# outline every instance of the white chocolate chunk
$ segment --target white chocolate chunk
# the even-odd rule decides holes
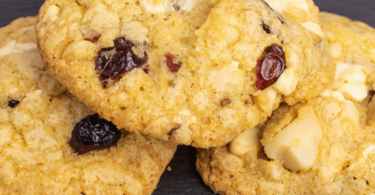
[[[342,118],[348,118],[353,121],[354,125],[356,125],[358,128],[360,125],[360,113],[359,111],[353,102],[349,101],[344,101],[346,102],[346,106],[344,110],[342,112],[340,116]]]
[[[341,62],[337,63],[336,71],[335,80],[338,80],[353,84],[362,84],[366,83],[367,77],[363,69],[363,66],[359,65],[351,65],[344,63]]]
[[[40,17],[42,18],[42,22],[45,23],[48,19],[50,23],[51,22],[52,22],[56,20],[57,18],[57,16],[60,11],[59,7],[55,6],[57,5],[53,5],[49,7],[46,11],[44,17]]]
[[[344,95],[344,96],[353,101],[355,101],[359,102],[363,100],[367,97],[368,93],[368,89],[366,84],[357,84],[343,83],[345,84],[341,84],[341,85],[338,89],[338,91],[342,92]]]
[[[322,97],[332,97],[338,99],[340,101],[346,101],[346,100],[344,96],[341,92],[337,91],[333,91],[329,89],[325,90],[322,94],[319,95]]]
[[[272,87],[278,91],[280,93],[286,96],[287,96],[293,93],[299,81],[299,78],[296,70],[296,66],[292,66],[294,67],[287,68],[281,75],[275,84],[272,85]]]
[[[140,0],[140,5],[147,11],[151,13],[156,13],[165,12],[165,8],[166,0]]]
[[[371,153],[375,152],[375,144],[370,144],[363,152],[363,153],[364,158],[368,158],[366,157]]]
[[[90,56],[92,50],[94,49],[95,45],[95,44],[89,41],[81,40],[83,41],[79,41],[71,43],[65,50],[63,54],[63,57],[66,58],[70,56],[72,56],[77,59],[88,59],[94,56]]]
[[[231,153],[238,155],[242,155],[248,153],[259,141],[259,135],[260,129],[256,127],[254,129],[247,131],[244,132],[232,140],[232,141],[229,148]]]
[[[345,97],[344,96],[341,92],[337,91],[332,91],[331,94],[332,97],[338,99],[340,101],[346,101]]]
[[[374,73],[375,71],[375,64],[369,63],[371,64],[367,64],[363,66],[363,71],[369,75],[370,74]]]
[[[298,112],[298,118],[296,119],[275,136],[271,141],[266,144],[264,148],[266,153],[269,158],[280,161],[284,167],[296,171],[303,170],[307,170],[311,168],[315,162],[318,156],[318,148],[320,140],[322,137],[322,132],[321,128],[320,123],[311,105],[306,107],[302,107]]]
[[[278,12],[281,13],[286,9],[289,7],[297,7],[306,11],[310,10],[309,9],[309,7],[306,1],[304,0],[265,0],[269,5],[272,8]]]
[[[13,41],[8,42],[5,46],[0,49],[0,55],[4,55],[12,53],[23,53],[30,50],[34,49],[38,48],[37,47],[36,43],[17,43],[17,42],[13,40]]]
[[[238,42],[239,40],[240,35],[238,29],[235,27],[228,25],[224,25],[223,28],[225,29],[226,35],[227,44],[232,45]]]
[[[307,22],[302,24],[302,26],[306,28],[308,30],[312,32],[313,32],[319,36],[323,36],[323,32],[319,24],[309,21]]]
[[[190,11],[193,7],[195,4],[196,0],[173,0],[173,6],[178,6],[179,10],[184,11]]]
[[[263,94],[262,94],[258,97],[255,98],[255,100],[263,111],[267,113],[269,115],[272,113],[277,96],[277,91],[275,90],[271,87],[267,88],[268,89],[263,90]]]

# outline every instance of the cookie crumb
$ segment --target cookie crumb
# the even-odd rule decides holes
[[[172,171],[172,169],[169,165],[167,168],[167,171]]]

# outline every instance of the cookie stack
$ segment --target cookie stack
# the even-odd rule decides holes
[[[163,172],[175,153],[177,145],[189,145],[197,148],[197,169],[204,181],[215,193],[224,194],[370,194],[375,192],[375,102],[372,98],[375,80],[375,30],[365,24],[327,13],[320,13],[312,0],[130,0],[126,1],[80,0],[46,0],[37,17],[21,18],[0,29],[0,120],[0,194],[152,194]]]

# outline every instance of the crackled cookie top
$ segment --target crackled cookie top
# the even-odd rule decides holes
[[[119,130],[112,124],[105,122],[90,109],[67,92],[63,86],[47,74],[36,46],[34,25],[36,18],[22,18],[15,21],[8,26],[0,29],[0,90],[0,194],[144,194],[151,194],[156,187],[160,177],[173,155],[176,148],[173,144],[128,133],[124,130]],[[79,131],[90,129],[89,122],[101,131],[86,131],[86,134],[72,134],[73,129]],[[85,144],[89,141],[95,143]]]
[[[253,127],[265,120],[278,105],[282,98],[290,105],[313,98],[325,90],[334,77],[334,67],[330,65],[327,42],[311,27],[305,27],[307,22],[314,23],[316,28],[319,22],[318,10],[311,0],[305,0],[301,3],[256,0],[222,1],[196,0],[189,1],[171,0],[153,1],[149,0],[109,1],[100,0],[58,1],[47,0],[40,10],[36,27],[39,47],[48,72],[64,85],[71,93],[105,118],[120,127],[139,134],[148,135],[176,143],[204,147],[224,145],[248,127]]]
[[[206,183],[216,192],[223,194],[372,194],[375,189],[375,175],[373,171],[375,158],[375,133],[374,124],[375,102],[372,93],[367,93],[371,88],[365,90],[364,99],[353,99],[359,94],[358,87],[345,91],[341,87],[354,81],[361,81],[370,83],[368,74],[363,70],[364,64],[354,64],[341,65],[337,62],[347,63],[352,62],[367,62],[370,66],[371,58],[365,56],[371,46],[369,42],[359,43],[352,46],[346,43],[354,43],[354,40],[365,40],[370,37],[373,29],[361,23],[351,21],[343,17],[324,13],[321,16],[321,24],[324,34],[328,39],[332,51],[337,65],[335,81],[331,89],[325,91],[320,96],[304,104],[298,104],[291,107],[284,105],[277,109],[269,121],[236,137],[228,146],[198,151],[197,158],[197,168]],[[369,30],[362,36],[358,33],[365,29]],[[340,53],[336,50],[340,47]],[[347,59],[358,59],[353,61]]]

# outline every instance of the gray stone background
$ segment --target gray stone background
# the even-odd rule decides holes
[[[214,194],[203,182],[195,168],[195,148],[184,146],[179,146],[176,154],[170,164],[172,171],[166,171],[162,176],[157,190],[155,190],[154,195],[167,195],[171,194],[188,195],[192,194],[197,195],[210,195]],[[374,27],[375,27],[375,0],[315,0],[316,5],[320,8],[320,10],[339,14],[350,18],[354,20],[358,20],[366,23]],[[37,15],[38,11],[44,0],[0,0],[0,27],[5,26],[13,20],[19,17]]]

